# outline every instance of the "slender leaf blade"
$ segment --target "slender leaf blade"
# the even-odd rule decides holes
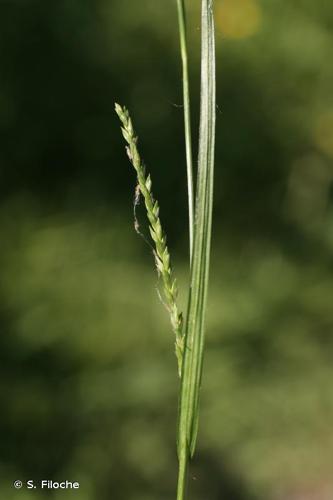
[[[186,19],[185,0],[177,0],[178,22],[179,27],[180,49],[182,64],[183,101],[184,111],[184,121],[185,143],[186,154],[187,174],[188,205],[189,217],[189,235],[190,257],[190,263],[192,259],[194,231],[194,205],[193,172],[192,138],[191,127],[190,91],[189,84],[188,56],[186,28]]]
[[[198,411],[203,359],[205,315],[208,288],[212,218],[214,166],[216,106],[215,45],[213,6],[213,0],[202,0],[202,22],[201,85],[200,125],[198,172],[195,211],[194,240],[193,254],[186,326],[186,334],[180,402],[178,445],[178,452],[180,457],[193,455],[195,449],[198,426]]]

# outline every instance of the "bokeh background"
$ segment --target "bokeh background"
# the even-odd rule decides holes
[[[174,497],[177,467],[175,444],[178,380],[168,319],[156,293],[156,277],[150,248],[135,234],[133,222],[134,175],[128,162],[114,109],[114,100],[127,105],[135,121],[143,156],[152,176],[184,301],[187,279],[187,222],[181,86],[175,1],[147,0],[0,0],[0,228],[0,320],[1,336],[0,497],[9,500],[75,499],[84,500],[168,500]],[[332,498],[333,422],[332,362],[333,346],[333,162],[333,4],[324,0],[216,0],[218,79],[218,111],[213,253],[198,453],[191,470],[189,499],[199,500],[328,500]],[[200,1],[188,2],[194,141],[197,137],[200,58]],[[14,490],[13,480],[45,479],[81,481],[80,491]],[[142,230],[146,231],[144,213],[138,209]]]

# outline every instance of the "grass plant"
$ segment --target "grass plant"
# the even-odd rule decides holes
[[[190,247],[190,277],[187,310],[185,322],[177,304],[177,284],[172,271],[169,252],[159,216],[159,203],[153,198],[151,176],[147,174],[139,153],[132,121],[126,108],[116,104],[116,111],[122,124],[122,132],[127,144],[127,154],[137,173],[138,190],[144,199],[149,224],[150,234],[154,244],[154,254],[157,271],[162,280],[165,302],[170,315],[171,324],[176,337],[176,352],[180,382],[178,435],[177,440],[179,467],[177,493],[177,500],[184,500],[186,495],[187,472],[189,461],[195,451],[198,428],[199,399],[203,364],[205,319],[209,274],[212,221],[215,138],[215,85],[215,46],[213,0],[201,0],[201,89],[198,168],[194,205],[192,146],[191,137],[191,123],[185,12],[184,0],[177,0],[183,79],[184,125],[188,186],[189,233]]]

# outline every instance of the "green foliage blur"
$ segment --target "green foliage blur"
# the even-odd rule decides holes
[[[140,147],[153,180],[181,289],[187,290],[187,210],[180,67],[175,3],[156,0],[1,0],[0,5],[0,229],[0,359],[1,363],[0,470],[0,498],[8,500],[70,499],[85,500],[168,500],[174,498],[177,468],[175,445],[178,383],[172,336],[166,313],[158,298],[151,248],[135,234],[133,220],[134,174],[127,160],[113,101],[128,105],[140,137]],[[190,500],[325,500],[333,497],[333,394],[332,390],[333,320],[333,65],[333,4],[324,0],[215,0],[218,67],[218,112],[213,253],[198,452],[191,469]],[[200,62],[199,1],[189,3],[189,35],[193,105],[198,111]],[[80,481],[79,491],[15,490],[11,484],[16,480],[44,479]],[[145,233],[144,211],[138,216]],[[198,124],[197,110],[192,120]]]

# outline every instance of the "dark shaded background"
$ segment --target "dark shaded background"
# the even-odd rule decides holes
[[[181,287],[187,289],[187,217],[180,70],[175,2],[119,0],[0,0],[0,207],[1,247],[0,316],[1,336],[0,497],[9,500],[26,500],[74,498],[82,500],[161,500],[175,498],[176,463],[175,444],[178,381],[168,320],[155,291],[156,280],[150,249],[134,233],[132,200],[136,181],[125,155],[119,125],[113,109],[115,100],[129,107],[140,138],[140,146],[153,179]],[[216,0],[218,75],[218,110],[216,184],[212,269],[199,445],[191,474],[190,496],[192,500],[327,500],[333,497],[331,473],[333,457],[332,331],[333,259],[333,65],[333,6],[324,0]],[[189,3],[189,29],[193,106],[198,110],[200,56],[199,1]],[[15,490],[11,483],[16,479],[80,480],[80,491]],[[198,111],[192,118],[198,125]]]

